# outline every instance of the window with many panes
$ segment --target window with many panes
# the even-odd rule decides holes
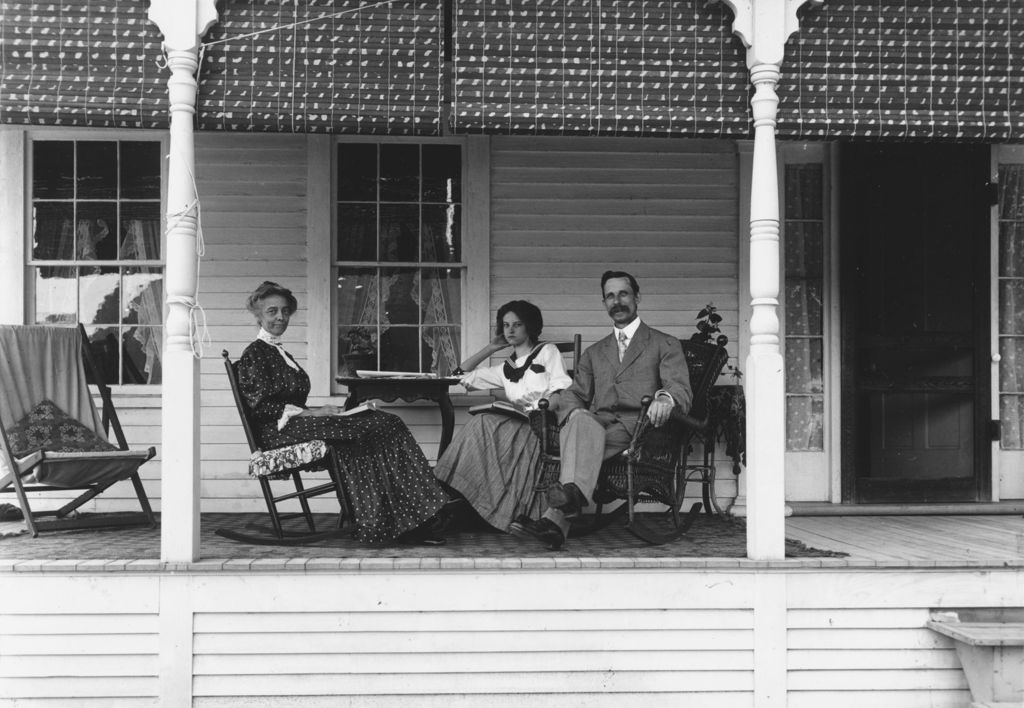
[[[161,246],[161,168],[159,141],[103,140],[37,140],[32,143],[31,240],[29,251],[32,321],[42,324],[83,324],[95,350],[100,351],[108,383],[153,385],[161,381],[161,362],[163,295],[163,264]]]
[[[362,369],[447,374],[457,367],[461,352],[462,282],[465,269],[461,239],[462,148],[457,144],[341,142],[337,147],[336,220],[333,267],[336,284],[334,319],[337,335],[337,370],[341,375]]]
[[[785,270],[785,334],[787,451],[819,451],[824,449],[824,333],[823,329],[824,253],[823,172],[821,163],[787,165],[784,172],[785,214],[784,228]]]

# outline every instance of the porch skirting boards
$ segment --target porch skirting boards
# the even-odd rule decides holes
[[[10,600],[0,612],[0,705],[84,705],[123,706],[345,705],[400,706],[634,706],[648,700],[713,708],[861,708],[963,708],[972,698],[952,640],[927,628],[934,609],[1019,605],[1024,565],[964,565],[957,567],[859,566],[852,560],[829,558],[758,562],[741,559],[702,559],[687,568],[685,559],[635,559],[677,567],[593,567],[580,557],[576,568],[557,568],[555,558],[501,559],[485,571],[466,558],[466,570],[425,569],[422,559],[358,559],[354,562],[283,558],[172,564],[143,561],[88,566],[88,562],[38,561],[0,564],[0,582]],[[401,570],[402,560],[415,561],[414,569]]]

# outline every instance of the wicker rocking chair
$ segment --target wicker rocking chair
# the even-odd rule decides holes
[[[628,449],[603,463],[594,493],[595,514],[588,521],[574,523],[571,535],[582,536],[606,527],[622,516],[628,514],[627,528],[636,536],[654,545],[670,542],[684,536],[702,507],[700,502],[694,503],[685,515],[681,513],[688,482],[700,482],[705,506],[712,514],[715,473],[713,457],[705,456],[704,464],[690,464],[689,457],[696,442],[713,445],[708,439],[708,393],[727,362],[726,339],[723,335],[716,344],[681,340],[688,367],[693,393],[692,407],[687,414],[674,410],[669,421],[658,429],[650,425],[645,411],[652,400],[650,396],[643,397],[640,417]],[[541,492],[560,478],[559,427],[546,399],[539,402],[539,410],[532,415],[533,428],[541,440],[537,488]],[[636,504],[659,503],[669,507],[674,529],[667,533],[658,530],[648,521],[636,513]],[[604,506],[619,500],[625,501],[609,513],[604,513]]]

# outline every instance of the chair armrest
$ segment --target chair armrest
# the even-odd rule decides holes
[[[554,449],[557,445],[560,428],[554,412],[549,410],[550,404],[548,398],[541,398],[538,402],[538,409],[529,412],[530,426],[535,435],[540,439],[542,452],[546,454],[558,454]]]
[[[699,432],[703,432],[707,429],[710,417],[706,416],[702,419],[698,419],[686,413],[681,412],[678,408],[674,408],[670,414],[670,419],[674,421]]]
[[[677,406],[673,408],[666,423],[659,428],[653,428],[647,415],[647,410],[653,400],[652,396],[644,396],[641,400],[640,415],[629,447],[625,454],[635,460],[654,458],[663,458],[667,455],[673,455],[679,451],[681,445],[686,445],[690,435],[702,435],[708,429],[708,418],[699,419],[681,411]]]

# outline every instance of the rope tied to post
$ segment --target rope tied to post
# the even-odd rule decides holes
[[[210,345],[212,341],[208,330],[205,312],[198,303],[195,296],[181,295],[168,295],[166,299],[167,304],[179,304],[188,307],[189,339],[194,358],[201,359],[205,347]],[[206,253],[201,221],[201,204],[198,194],[198,189],[193,171],[187,160],[181,160],[189,175],[193,190],[193,198],[183,209],[167,215],[167,226],[164,235],[169,236],[194,210],[196,223],[195,237],[196,271],[197,281],[200,273],[202,255]],[[168,161],[174,154],[167,154]]]

